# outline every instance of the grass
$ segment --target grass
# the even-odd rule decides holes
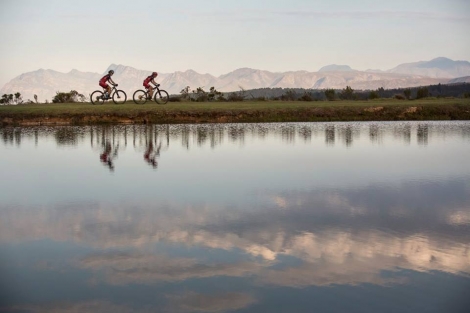
[[[442,119],[470,119],[470,99],[458,99],[425,99],[408,101],[391,99],[381,99],[366,101],[315,101],[311,102],[293,101],[254,101],[232,102],[170,102],[165,105],[159,105],[153,102],[148,102],[142,106],[129,101],[124,104],[117,105],[112,102],[96,106],[89,103],[44,104],[33,104],[14,106],[0,106],[0,120],[3,125],[33,123],[58,123],[75,124],[108,122],[113,123],[125,122],[129,123],[156,122],[154,123],[201,122],[251,122],[296,121],[361,120]],[[414,107],[419,109],[415,112],[408,112],[407,110]],[[370,108],[378,108],[375,112]]]

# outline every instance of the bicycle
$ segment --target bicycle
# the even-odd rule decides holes
[[[99,90],[94,91],[91,95],[91,99],[90,99],[93,105],[102,104],[107,100],[112,99],[115,104],[122,104],[126,102],[127,98],[127,97],[126,93],[122,90],[118,90],[115,88],[119,85],[117,84],[113,86],[110,96],[106,93],[108,92],[103,92]]]
[[[162,105],[167,103],[169,100],[169,96],[166,90],[159,89],[160,84],[157,84],[154,91],[154,97],[153,97],[155,102]],[[145,90],[138,90],[134,92],[133,97],[133,101],[137,104],[144,104],[148,101],[152,100],[149,96],[148,92]]]

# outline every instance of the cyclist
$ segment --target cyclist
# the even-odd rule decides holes
[[[149,100],[151,100],[152,99],[154,87],[151,85],[149,84],[151,83],[157,87],[160,85],[156,83],[154,79],[158,76],[158,72],[154,72],[144,80],[143,85],[147,90],[149,95]]]
[[[118,86],[111,78],[111,77],[114,73],[114,70],[110,70],[107,75],[104,76],[100,79],[99,84],[107,93],[105,93],[105,98],[109,98],[111,93],[111,86],[108,85],[107,82],[111,83],[114,86]]]

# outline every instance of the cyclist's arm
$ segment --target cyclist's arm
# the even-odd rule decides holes
[[[153,78],[151,81],[152,85],[153,83],[156,87],[158,84],[158,82],[157,84]]]
[[[110,77],[109,81],[113,86],[116,85],[117,85]]]

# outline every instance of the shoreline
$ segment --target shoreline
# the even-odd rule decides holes
[[[108,104],[97,106],[85,103],[61,104],[36,104],[0,107],[0,125],[4,127],[9,126],[69,125],[128,124],[172,124],[235,123],[294,122],[365,121],[402,121],[425,120],[470,120],[470,99],[443,99],[417,100],[408,101],[388,99],[382,99],[377,101],[287,102],[276,101],[219,103],[215,102],[208,103],[172,102],[165,105],[148,104],[140,106],[132,103],[128,103],[120,105]]]

